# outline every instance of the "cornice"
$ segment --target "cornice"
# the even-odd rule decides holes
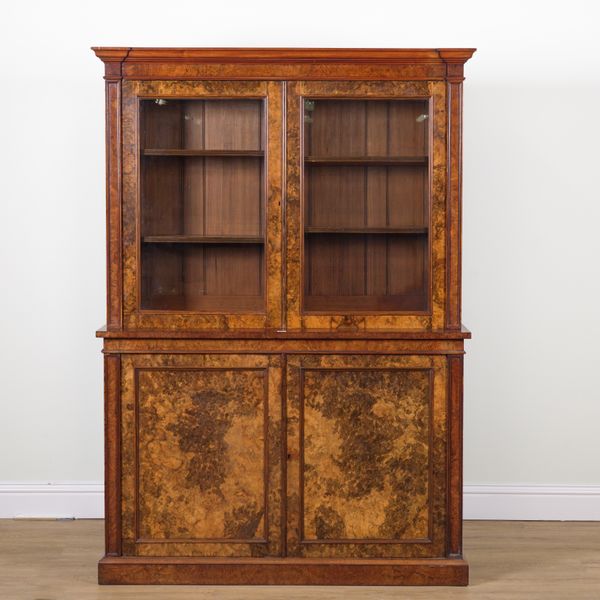
[[[93,51],[106,65],[106,79],[128,78],[132,79],[173,78],[208,79],[219,78],[219,65],[225,67],[222,78],[239,78],[244,75],[239,69],[246,65],[248,69],[246,77],[252,79],[317,79],[321,76],[326,79],[343,79],[347,76],[352,79],[385,79],[397,74],[401,79],[440,79],[461,77],[463,64],[476,52],[471,48],[413,49],[369,48],[165,48],[93,47]],[[274,68],[269,72],[270,64]]]
[[[133,62],[159,61],[174,62],[248,62],[271,63],[294,62],[338,62],[395,63],[465,63],[474,53],[476,49],[468,48],[413,49],[367,48],[164,48],[142,47],[133,48],[123,47],[93,47],[92,49],[100,59],[106,62],[124,61]]]
[[[122,79],[122,65],[131,49],[127,47],[92,47],[92,49],[98,58],[99,58],[105,63],[105,74],[104,79],[111,81],[118,81]]]

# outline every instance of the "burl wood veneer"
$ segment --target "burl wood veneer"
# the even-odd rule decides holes
[[[378,356],[296,355],[288,359],[287,388],[287,406],[288,480],[288,554],[297,556],[362,558],[435,557],[444,552],[445,494],[445,472],[439,467],[446,459],[446,358],[423,356]]]
[[[462,384],[464,339],[471,336],[460,321],[461,183],[462,69],[473,49],[196,49],[94,48],[105,64],[107,143],[107,325],[97,333],[104,339],[106,464],[106,552],[98,567],[100,584],[235,584],[466,585],[469,568],[462,555]]]
[[[281,358],[277,355],[171,355],[137,354],[125,356],[122,363],[121,404],[123,449],[122,460],[122,534],[125,551],[134,556],[261,556],[280,553],[279,524],[281,505]]]

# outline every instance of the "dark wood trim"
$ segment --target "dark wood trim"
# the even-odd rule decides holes
[[[175,329],[170,330],[160,329],[146,330],[142,329],[123,331],[112,331],[105,326],[96,331],[96,337],[110,339],[197,339],[236,339],[245,340],[249,339],[278,340],[324,339],[341,340],[462,340],[471,338],[471,333],[464,325],[458,330],[365,330],[361,331],[345,330],[329,330],[282,331],[273,329],[203,330]]]
[[[103,48],[91,48],[95,53],[105,64],[105,74],[104,79],[108,81],[117,81],[122,79],[122,65],[130,50],[130,48],[122,47],[105,47]]]
[[[107,317],[109,329],[122,329],[122,275],[121,271],[122,257],[122,244],[121,161],[121,81],[106,81],[106,196],[107,260]]]
[[[92,47],[91,49],[93,50],[97,57],[105,63],[110,62],[123,62],[123,61],[131,49],[130,47]]]
[[[121,556],[121,467],[120,463],[121,445],[121,411],[120,407],[121,373],[121,362],[120,355],[105,355],[104,362],[104,393],[105,397],[104,414],[105,444],[105,550],[107,556]]]
[[[134,499],[133,506],[133,526],[134,538],[137,542],[142,537],[140,534],[140,461],[139,457],[140,451],[140,382],[139,380],[140,372],[146,369],[135,366],[133,370],[134,393],[133,418],[133,436],[134,444],[133,453],[134,451],[133,468],[134,490],[133,495]],[[163,370],[158,367],[153,370]]]
[[[437,49],[415,48],[282,48],[275,47],[253,48],[199,48],[115,47],[91,47],[97,56],[105,62],[118,60],[130,62],[142,61],[153,62],[182,62],[186,63],[203,62],[227,62],[243,64],[254,63],[266,63],[270,64],[287,63],[341,62],[380,63],[407,63],[444,64],[449,62],[464,63],[474,54],[475,48],[443,48]]]
[[[269,499],[270,475],[271,466],[269,457],[270,439],[269,419],[270,415],[269,410],[271,397],[269,388],[270,376],[270,369],[278,367],[269,366],[262,368],[263,376],[263,503],[264,507],[263,520],[263,542],[268,552],[268,544],[272,541],[269,534],[271,513]],[[236,370],[243,370],[240,367]]]
[[[260,538],[252,538],[248,539],[238,538],[227,538],[223,537],[217,538],[165,538],[163,539],[147,538],[140,537],[135,539],[135,544],[219,544],[251,544],[264,545],[268,543],[267,536]]]
[[[131,48],[93,47],[95,54],[105,62],[107,75],[139,80],[163,79],[168,80],[242,80],[443,80],[449,75],[457,77],[456,73],[476,50],[467,48],[459,49],[295,48]]]
[[[461,348],[452,348],[436,349],[417,347],[405,347],[389,348],[383,352],[379,347],[380,341],[373,344],[367,344],[359,349],[355,347],[342,349],[333,345],[317,345],[303,349],[289,345],[275,344],[260,349],[260,354],[277,354],[283,351],[290,356],[299,354],[306,355],[318,355],[326,353],[338,356],[352,356],[358,354],[366,356],[379,356],[383,355],[408,356],[419,354],[425,356],[436,356],[463,355],[465,351]],[[205,345],[193,348],[187,347],[176,348],[170,347],[156,347],[150,350],[141,345],[128,343],[127,345],[116,344],[113,348],[112,344],[103,351],[105,355],[125,353],[132,355],[139,354],[151,355],[168,353],[174,355],[185,354],[189,355],[196,354],[230,355],[233,351],[226,345]],[[238,355],[255,355],[258,351],[256,347],[247,346],[243,348],[236,348],[234,352]]]
[[[305,457],[305,410],[306,406],[305,399],[305,374],[308,369],[304,368],[302,356],[300,357],[298,366],[292,367],[297,369],[298,375],[298,443],[297,448],[291,448],[292,456],[297,452],[297,463],[294,468],[298,467],[298,490],[288,489],[290,495],[296,493],[299,499],[299,508],[296,515],[297,519],[295,524],[290,521],[288,525],[290,529],[295,525],[297,539],[296,538],[297,549],[289,554],[297,554],[300,549],[305,538],[305,470],[306,466]]]
[[[281,82],[281,117],[282,121],[281,134],[281,189],[282,193],[281,204],[281,225],[282,229],[281,254],[281,312],[280,327],[278,331],[283,332],[287,330],[287,312],[288,308],[287,299],[288,288],[287,269],[287,233],[288,229],[287,218],[287,114],[287,82]],[[286,231],[286,235],[282,234]]]
[[[448,514],[447,555],[453,557],[460,557],[462,553],[462,520],[463,456],[463,355],[458,355],[448,356],[448,413],[447,417],[448,437],[448,454],[447,467],[448,475],[447,496],[448,500],[447,505]]]
[[[254,559],[180,558],[105,557],[99,563],[99,584],[179,584],[216,585],[368,585],[376,586],[391,585],[467,585],[469,576],[468,565],[463,559],[389,559],[385,560],[373,559],[360,560],[269,558]]]
[[[459,329],[461,325],[460,321],[461,315],[461,232],[462,178],[462,83],[447,83],[448,144],[447,178],[446,239],[446,299],[445,324],[447,329]]]
[[[287,479],[288,475],[287,471],[288,465],[288,439],[287,430],[288,426],[287,417],[288,394],[287,383],[287,376],[288,370],[287,355],[283,353],[280,355],[281,373],[280,387],[281,401],[281,423],[280,427],[281,431],[280,435],[281,449],[281,503],[280,526],[280,539],[281,557],[287,556],[287,498],[288,484]]]

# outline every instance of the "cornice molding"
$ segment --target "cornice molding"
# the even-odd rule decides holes
[[[155,48],[93,47],[93,51],[105,64],[105,79],[115,83],[122,79],[139,80],[381,80],[433,80],[462,81],[464,64],[476,50],[471,48],[417,49],[354,48]]]
[[[178,62],[201,63],[258,63],[262,64],[277,63],[361,63],[384,64],[434,64],[457,63],[464,64],[474,53],[476,49],[468,48],[417,49],[363,48],[162,48],[140,47],[136,48],[120,47],[93,47],[92,49],[99,58],[105,62]]]
[[[125,59],[131,48],[125,47],[92,47],[92,49],[98,58],[100,58],[104,63],[111,62],[121,62]]]
[[[123,47],[92,47],[92,49],[98,58],[99,58],[105,63],[105,74],[104,79],[108,81],[118,81],[122,79],[122,65],[128,54],[131,48]]]

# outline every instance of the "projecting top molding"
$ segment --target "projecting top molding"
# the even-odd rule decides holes
[[[463,77],[463,66],[476,50],[472,48],[416,49],[294,48],[155,48],[93,47],[93,51],[105,64],[105,78],[111,80],[125,79],[144,80],[237,80],[438,80],[461,81]]]

